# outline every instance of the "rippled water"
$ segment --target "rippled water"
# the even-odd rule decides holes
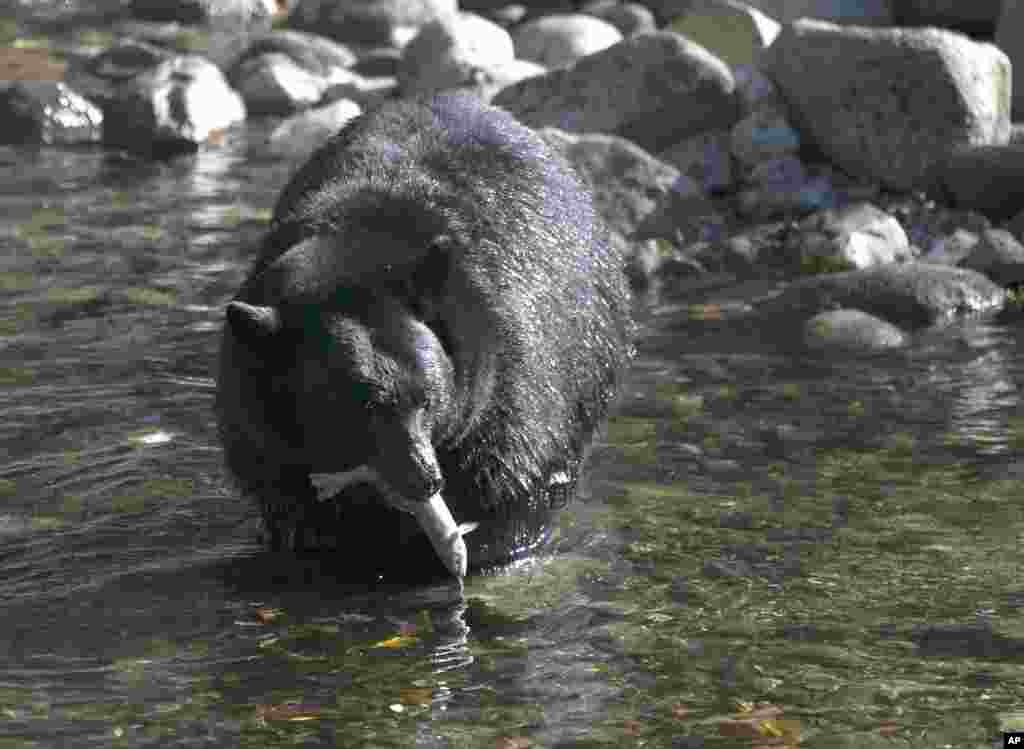
[[[644,307],[640,355],[621,406],[592,457],[586,496],[564,513],[548,553],[506,571],[468,580],[464,594],[446,584],[422,589],[354,587],[327,559],[298,560],[261,549],[255,510],[237,498],[221,469],[211,409],[220,306],[235,290],[292,164],[260,156],[259,132],[189,158],[160,166],[89,151],[0,151],[0,746],[619,747],[789,747],[992,746],[1006,727],[1024,727],[1024,586],[1021,582],[1020,451],[1024,441],[1022,329],[1019,324],[969,323],[919,335],[905,352],[866,359],[809,358],[774,349],[752,319],[733,314],[727,300],[749,298],[754,291],[711,288]]]

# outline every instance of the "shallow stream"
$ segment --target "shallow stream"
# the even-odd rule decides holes
[[[731,303],[746,291],[710,286],[683,299],[643,303],[640,354],[621,404],[592,455],[585,495],[564,512],[547,553],[502,572],[434,588],[352,587],[328,559],[299,561],[261,549],[255,509],[239,499],[222,471],[211,408],[221,306],[237,287],[292,164],[263,156],[258,132],[161,166],[89,150],[0,150],[0,749],[36,747],[674,747],[991,747],[1008,727],[1024,728],[1024,585],[1021,574],[1024,327],[975,322],[918,335],[907,350],[879,358],[818,358],[777,351]]]

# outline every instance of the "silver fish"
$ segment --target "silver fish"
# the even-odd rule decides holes
[[[468,564],[468,553],[463,536],[477,527],[477,523],[465,523],[457,525],[445,501],[440,493],[436,493],[426,502],[413,502],[412,513],[430,540],[435,550],[449,571],[460,579],[465,577]]]
[[[475,522],[456,524],[454,519],[441,493],[436,493],[426,501],[409,500],[395,493],[378,472],[366,465],[353,470],[340,473],[320,473],[311,475],[311,481],[317,489],[319,499],[324,501],[353,482],[367,481],[375,484],[381,489],[385,499],[395,508],[412,514],[427,536],[439,557],[449,571],[460,580],[465,577],[468,565],[468,553],[463,536],[479,526]]]

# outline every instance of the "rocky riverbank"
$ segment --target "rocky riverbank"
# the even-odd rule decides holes
[[[540,7],[473,0],[462,10],[451,0],[332,2],[325,0],[191,0],[171,3],[138,0],[103,11],[78,9],[41,23],[39,9],[26,2],[0,28],[8,43],[0,54],[0,106],[4,142],[62,148],[101,147],[154,159],[217,147],[232,132],[258,125],[267,131],[266,150],[298,162],[352,117],[386,99],[461,87],[507,109],[563,149],[592,184],[615,241],[627,250],[634,287],[684,298],[691,289],[754,280],[768,282],[727,314],[746,314],[786,345],[873,351],[902,346],[914,330],[969,314],[1015,314],[1024,273],[1024,191],[1014,189],[1024,174],[1024,146],[1011,117],[1015,90],[1010,67],[1024,30],[1024,3],[976,4],[955,13],[948,3],[904,0],[887,3],[651,0],[647,5],[594,0],[580,7]]]

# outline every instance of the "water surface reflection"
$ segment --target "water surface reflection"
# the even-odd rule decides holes
[[[772,348],[749,318],[708,320],[668,306],[648,319],[628,393],[593,456],[586,496],[564,513],[548,553],[507,570],[469,580],[463,596],[446,584],[415,590],[354,586],[326,559],[273,555],[260,547],[255,511],[236,497],[221,468],[211,406],[221,305],[237,287],[292,164],[256,156],[256,142],[241,137],[222,148],[162,166],[85,151],[0,149],[0,604],[0,741],[6,746],[601,746],[730,747],[756,745],[869,746],[910,739],[930,745],[985,746],[1019,714],[1022,605],[1017,542],[1023,529],[1015,482],[1023,435],[1021,327],[988,323],[924,334],[905,352],[878,358],[838,360],[799,356]]]

